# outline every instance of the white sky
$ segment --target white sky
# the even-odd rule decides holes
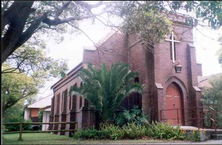
[[[202,63],[202,68],[203,76],[214,74],[222,72],[221,66],[219,65],[218,61],[218,57],[216,56],[216,52],[217,52],[220,46],[218,42],[216,41],[218,38],[222,33],[217,30],[217,31],[210,29],[199,27],[197,27],[203,34],[214,39],[214,41],[204,36],[199,32],[194,29],[194,39],[195,43],[194,44],[196,48],[196,52],[197,62]],[[50,51],[48,55],[56,59],[59,58],[64,59],[68,59],[68,64],[69,70],[73,69],[74,67],[82,61],[83,51],[83,47],[86,46],[91,46],[93,45],[91,41],[83,34],[79,35],[76,35],[75,33],[71,35],[69,34],[65,35],[63,42],[59,44],[55,43],[53,40],[47,41],[47,47],[48,47]],[[88,21],[89,22],[85,21],[79,25],[90,37],[90,38],[94,40],[94,42],[97,42],[105,36],[110,30],[111,29],[104,26],[104,25],[99,22],[97,22],[93,25]],[[50,88],[53,84],[59,80],[60,79],[54,79],[53,81],[47,82],[45,88],[41,89],[39,94],[38,97],[44,97],[53,92],[50,90]]]

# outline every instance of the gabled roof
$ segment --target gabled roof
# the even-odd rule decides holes
[[[82,67],[83,67],[83,62],[80,62],[78,65],[68,72],[66,77],[62,78],[55,83],[55,84],[51,86],[51,90],[52,89],[61,83],[69,78],[74,74]],[[117,30],[111,30],[107,35],[100,40],[98,41],[100,42],[96,43],[97,47],[101,46],[103,43],[104,43],[116,33],[120,31]],[[93,45],[94,46],[84,46],[84,51],[95,51],[96,49],[97,48]]]
[[[54,96],[52,94],[48,96],[39,100],[39,101],[33,103],[26,108],[43,108],[49,106],[51,106],[51,98]]]
[[[68,75],[66,76],[63,78],[62,78],[54,84],[51,86],[51,90],[52,89],[64,81],[68,79],[80,69],[83,67],[83,63],[81,61],[79,64],[66,74]]]
[[[115,30],[113,29],[103,37],[102,36],[102,40],[101,38],[96,44],[98,48],[99,47],[104,43],[115,34],[118,33],[122,33],[118,30]],[[92,46],[84,46],[84,52],[85,50],[88,51],[95,51],[97,49],[94,45]]]
[[[212,87],[210,83],[210,80],[215,77],[221,75],[222,75],[222,73],[217,73],[219,74],[215,74],[207,76],[198,76],[198,87],[202,88],[205,87]]]

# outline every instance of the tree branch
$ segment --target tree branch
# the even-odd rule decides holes
[[[82,32],[93,44],[95,46],[97,50],[99,61],[100,63],[100,59],[99,48],[95,42],[81,29],[80,28],[73,25],[69,23],[68,22],[69,25]]]
[[[38,30],[38,28],[40,24],[43,20],[44,19],[46,18],[47,14],[46,12],[45,14],[41,15],[38,19],[34,21],[31,25],[20,37],[17,42],[15,46],[15,50],[16,49],[25,43],[34,33],[37,28]]]
[[[10,8],[5,11],[3,15],[3,19],[5,20],[5,24],[9,24],[9,27],[3,38],[1,39],[2,45],[1,49],[2,55],[1,64],[5,61],[7,57],[13,53],[16,49],[15,46],[17,42],[17,41],[22,33],[23,30],[27,19],[28,19],[28,17],[32,11],[31,8],[33,4],[33,0],[32,2],[16,2],[18,1],[14,2]],[[18,10],[19,14],[14,10],[12,9],[15,9],[15,6]]]
[[[5,1],[7,2],[4,4],[2,9],[1,10],[2,15],[8,6],[8,3],[11,1]]]
[[[60,24],[67,23],[71,21],[77,21],[91,18],[97,16],[101,15],[107,12],[106,11],[96,14],[88,16],[73,17],[68,18],[64,19],[54,19],[54,20],[47,18],[45,18],[42,22],[50,26],[55,26]]]
[[[12,68],[6,69],[1,71],[1,74],[6,73],[12,73],[16,71],[17,70],[21,70],[19,69],[23,62],[27,59],[29,58],[25,57],[29,54],[27,54],[23,57],[24,59],[20,62],[18,63],[17,61],[17,67],[16,68]],[[15,72],[19,74],[20,73],[24,73],[22,72],[18,71],[20,72]]]
[[[75,1],[75,3],[82,6],[83,7],[88,8],[86,9],[91,9],[96,8],[102,5],[103,3],[103,1],[99,1],[98,3],[92,5],[82,1]]]
[[[99,49],[97,45],[85,32],[81,29],[80,28],[73,25],[69,23],[68,22],[69,25],[78,30],[82,32],[93,44],[97,49],[98,50],[97,53],[98,51],[98,56],[101,56],[99,54]],[[99,63],[100,61],[100,57],[99,58]]]
[[[195,28],[199,33],[208,38],[214,41],[218,41],[204,34],[196,27]]]
[[[58,18],[64,10],[66,8],[70,5],[71,1],[66,2],[60,9],[58,9],[55,15],[55,19],[59,19]]]

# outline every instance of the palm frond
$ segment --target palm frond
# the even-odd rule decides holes
[[[114,115],[121,103],[123,99],[129,95],[130,93],[135,92],[142,93],[143,86],[138,83],[133,83],[132,80],[134,80],[138,75],[138,73],[132,72],[129,69],[129,65],[127,64],[122,64],[119,63],[111,65],[111,66],[110,70],[108,70],[105,64],[102,64],[99,70],[97,70],[91,65],[93,64],[89,64],[87,69],[82,69],[78,74],[78,76],[81,80],[83,84],[82,86],[78,88],[75,86],[70,89],[70,93],[72,92],[75,94],[80,95],[88,100],[89,100],[90,104],[100,111],[103,119],[106,120],[110,120],[114,119]]]

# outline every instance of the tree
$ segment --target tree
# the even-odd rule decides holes
[[[42,1],[44,2],[38,1],[14,1],[16,2],[5,1],[1,2],[2,12],[1,30],[2,42],[2,56],[1,65],[5,61],[7,57],[11,55],[15,50],[21,46],[28,40],[37,32],[47,32],[47,30],[53,30],[59,32],[59,33],[64,32],[64,27],[60,24],[69,23],[75,25],[76,22],[86,19],[94,17],[94,14],[90,13],[91,9],[95,8],[101,5],[102,1],[94,5],[90,5],[84,2],[76,1],[75,2],[69,1],[63,2],[65,1],[56,1],[52,2]],[[96,16],[100,14],[95,14]]]
[[[222,64],[222,48],[220,48],[219,52],[218,50],[219,59],[219,63]]]
[[[212,87],[208,88],[204,88],[203,91],[203,100],[202,100],[204,105],[213,107],[214,108],[218,111],[222,110],[222,75],[220,75],[222,74],[218,75],[214,77],[210,80],[210,83]]]
[[[10,65],[10,67],[1,71],[2,75],[4,73],[25,73],[25,74],[33,77],[34,79],[41,78],[43,82],[42,81],[42,85],[45,79],[46,80],[52,77],[59,77],[61,76],[69,69],[65,60],[54,59],[50,57],[47,56],[44,50],[46,50],[46,45],[43,43],[35,44],[39,42],[40,41],[35,41],[33,42],[28,42],[21,47],[19,48],[10,55],[6,60],[4,64],[6,64]]]
[[[221,46],[219,49],[217,53],[218,54],[218,58],[219,62],[221,65],[222,67],[222,37],[221,35],[218,39],[218,43],[219,41]]]
[[[209,106],[214,108],[216,111],[217,128],[218,127],[222,127],[222,122],[219,120],[222,120],[222,112],[221,114],[222,106],[222,74],[219,74],[217,75],[211,79],[210,80],[211,87],[205,87],[203,90],[203,97],[202,101],[203,105],[209,107]],[[205,114],[205,117],[209,119],[205,121],[205,124],[211,125],[211,128],[213,124],[209,118],[213,116],[212,112],[207,112],[209,113]]]
[[[2,76],[2,81],[1,88],[2,86],[3,112],[4,117],[5,111],[14,105],[19,101],[26,99],[30,100],[35,95],[38,93],[38,89],[43,88],[45,81],[53,77],[58,77],[62,76],[63,77],[68,68],[66,61],[62,60],[57,60],[47,56],[44,50],[46,50],[46,46],[45,43],[39,43],[39,39],[35,39],[35,41],[30,41],[20,47],[11,54],[6,60],[3,64],[1,72]]]
[[[19,48],[10,55],[3,64],[1,72],[2,76],[2,81],[1,88],[2,86],[3,112],[3,117],[7,110],[13,106],[19,101],[26,99],[30,100],[32,98],[38,93],[38,89],[43,88],[45,81],[53,77],[57,77],[61,76],[63,77],[68,68],[66,61],[62,60],[56,60],[50,57],[48,57],[44,51],[46,48],[44,43],[35,44],[39,41],[35,41],[33,42],[28,42]]]
[[[30,119],[26,121],[24,118],[24,100],[21,100],[19,101],[11,107],[9,108],[5,111],[5,115],[2,120],[2,122],[6,123],[13,122],[31,122],[31,120]],[[11,124],[13,125],[8,125],[2,127],[4,128],[8,131],[19,131],[19,124]],[[24,124],[23,126],[23,130],[26,130],[31,129],[31,124]]]
[[[24,118],[24,100],[21,100],[19,101],[12,106],[13,107],[8,108],[5,112],[5,117],[7,120],[7,116],[9,118],[17,117],[17,118],[21,117]]]
[[[18,74],[14,73],[5,73],[7,74],[2,74],[1,90],[2,108],[2,117],[6,116],[5,115],[5,111],[9,108],[11,107],[19,101],[21,101],[21,100],[31,96],[37,94],[39,88],[42,87],[40,79],[35,79],[35,80],[30,76],[28,76],[22,73]],[[11,66],[3,65],[2,70],[9,68]]]
[[[154,17],[158,16],[162,10],[169,11],[165,8],[167,7],[171,8],[168,10],[175,12],[180,9],[185,9],[189,12],[194,11],[196,18],[191,17],[188,19],[191,24],[197,23],[199,18],[203,18],[204,21],[207,20],[210,26],[215,29],[220,27],[222,25],[221,2],[219,1],[203,1],[198,2],[192,1],[174,1],[170,2],[158,1],[141,2],[137,1],[115,2],[99,2],[95,4],[90,4],[86,2],[80,1],[14,1],[1,1],[1,10],[2,14],[1,23],[1,40],[2,44],[1,53],[2,55],[1,64],[17,49],[28,41],[32,37],[38,33],[48,33],[52,37],[54,32],[58,32],[61,36],[61,34],[67,31],[66,27],[70,26],[76,30],[83,32],[85,34],[78,26],[78,23],[82,21],[87,19],[98,20],[108,26],[115,27],[114,25],[110,25],[110,20],[106,20],[106,22],[104,22],[100,19],[102,14],[106,14],[109,16],[116,16],[123,19],[123,21],[127,21],[128,24],[132,24],[134,25],[129,27],[140,26],[139,30],[143,31],[143,25],[137,24],[139,23],[143,24],[146,22],[136,21],[131,22],[130,16],[126,13],[133,14],[144,14],[141,12],[147,12],[150,14],[156,13]],[[153,23],[154,29],[150,28],[151,32],[158,27],[151,20],[149,23],[151,24]],[[96,14],[94,10],[99,8],[103,10],[100,12]],[[147,20],[142,16],[140,17],[145,19],[140,20]],[[143,15],[147,17],[147,14]],[[165,32],[161,34],[165,35]],[[59,35],[53,35],[56,37]],[[152,10],[154,12],[149,12]],[[131,17],[135,18],[134,16]]]
[[[123,99],[129,95],[130,93],[135,92],[142,93],[143,86],[138,83],[134,83],[132,82],[138,74],[136,72],[132,72],[129,70],[129,66],[126,64],[120,64],[118,63],[111,66],[110,70],[107,70],[105,64],[102,65],[99,70],[97,70],[90,64],[88,65],[88,69],[82,69],[78,75],[80,79],[82,82],[82,86],[78,87],[74,86],[70,88],[70,95],[73,93],[81,96],[88,100],[93,107],[98,111],[102,119],[102,121],[111,121],[114,119],[114,115],[116,112]]]

